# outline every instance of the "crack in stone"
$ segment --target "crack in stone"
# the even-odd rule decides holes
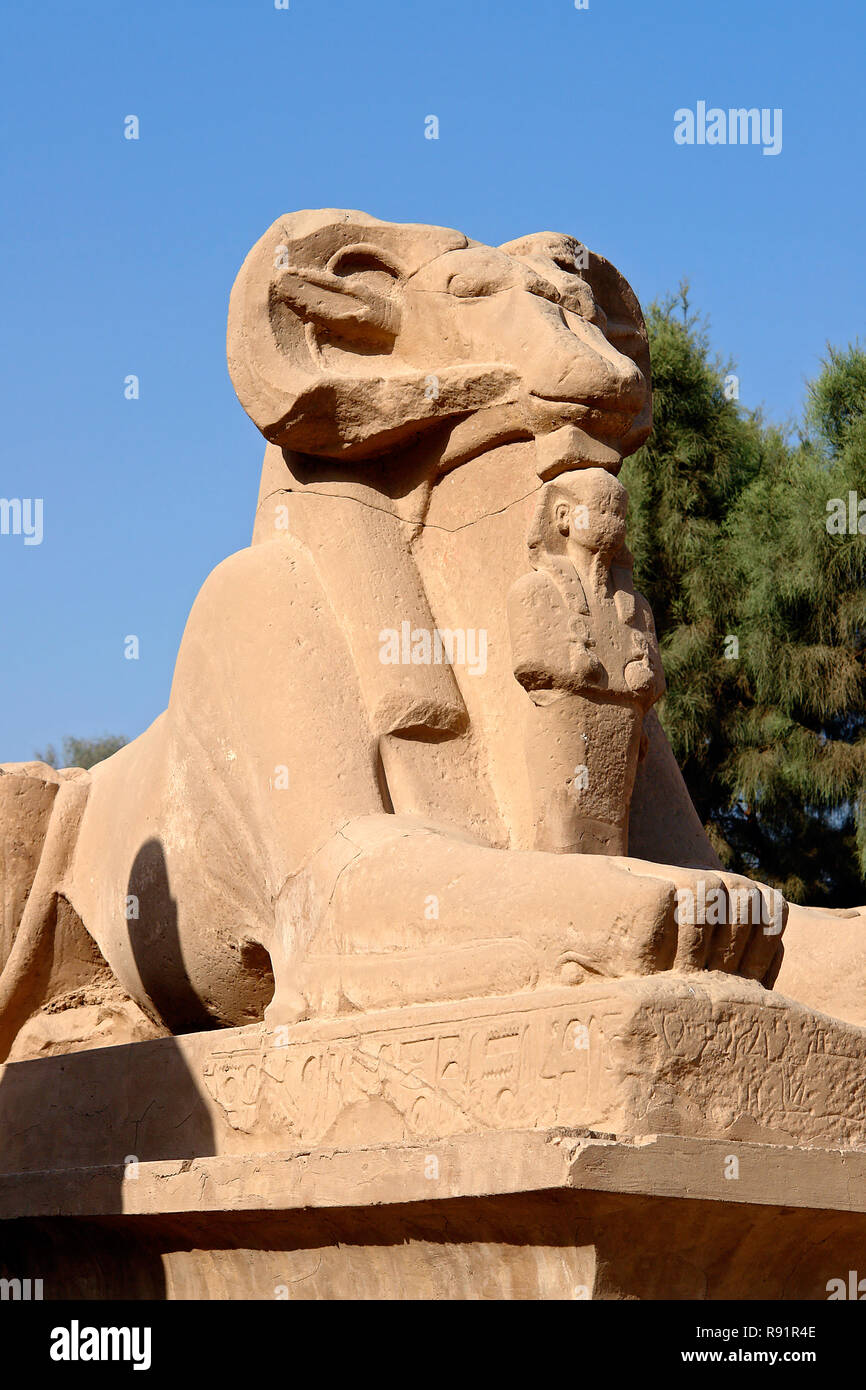
[[[342,500],[348,500],[368,509],[380,512],[413,529],[436,529],[449,534],[455,534],[503,513],[532,496],[544,486],[544,482],[540,479],[538,484],[519,497],[456,527],[447,527],[421,519],[409,520],[389,509],[347,494],[326,492],[313,488],[296,489],[290,488],[279,488],[265,496],[257,510],[257,514],[270,499],[278,495],[297,496],[308,494]]]

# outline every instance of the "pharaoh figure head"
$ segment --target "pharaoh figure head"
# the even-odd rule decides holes
[[[535,439],[539,445],[539,475],[547,478],[576,464],[600,464],[611,471],[646,438],[650,425],[650,373],[646,331],[635,294],[614,267],[570,236],[542,232],[493,249],[443,227],[383,222],[360,212],[325,210],[290,214],[277,220],[246,257],[231,296],[228,331],[228,364],[240,402],[268,441],[296,453],[364,464],[438,429],[446,442],[444,465],[510,439]],[[461,441],[448,459],[448,443],[456,431]]]
[[[575,560],[581,552],[598,555],[609,564],[616,560],[623,565],[631,559],[624,550],[628,493],[615,476],[600,468],[588,468],[559,475],[543,489],[528,541],[531,562],[535,568],[558,557]]]

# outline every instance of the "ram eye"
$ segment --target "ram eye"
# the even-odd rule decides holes
[[[368,281],[380,283],[384,289],[401,277],[399,269],[379,253],[377,249],[363,245],[344,247],[329,261],[327,268],[332,274],[345,278],[362,274]]]
[[[528,286],[529,293],[537,297],[547,300],[552,303],[559,304],[563,302],[562,296],[559,289],[550,282],[539,277]]]
[[[480,297],[492,292],[493,287],[478,277],[467,273],[457,273],[449,279],[447,289],[452,295],[463,298]]]
[[[607,324],[607,317],[595,298],[589,286],[583,281],[577,280],[561,296],[561,304],[568,310],[605,331]]]

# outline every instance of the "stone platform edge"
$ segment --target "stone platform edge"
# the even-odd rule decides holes
[[[426,1143],[396,1143],[369,1148],[329,1149],[140,1162],[136,1171],[117,1165],[0,1174],[0,1218],[135,1216],[371,1207],[536,1192],[598,1192],[844,1212],[866,1212],[866,1150],[813,1148],[661,1134],[628,1138],[554,1129],[461,1135]]]

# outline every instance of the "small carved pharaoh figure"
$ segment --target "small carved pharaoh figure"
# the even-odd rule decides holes
[[[528,540],[532,572],[519,578],[509,593],[508,612],[515,677],[532,698],[527,719],[527,759],[535,806],[536,848],[559,853],[627,854],[629,810],[638,761],[645,754],[644,716],[666,688],[650,608],[633,586],[632,558],[625,545],[626,489],[601,467],[561,474],[544,487]]]

